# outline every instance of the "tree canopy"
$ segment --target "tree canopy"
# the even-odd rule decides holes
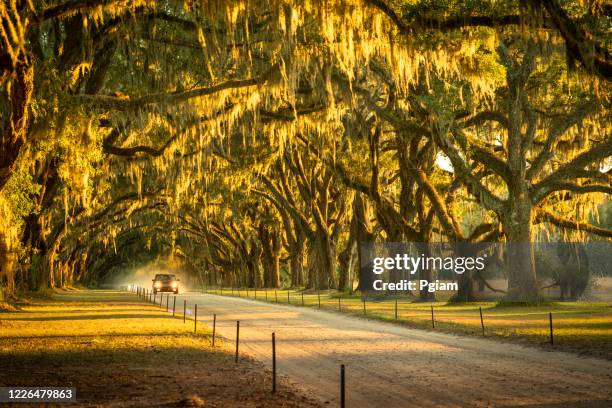
[[[612,229],[599,216],[610,208],[612,139],[610,124],[610,7],[604,3],[550,0],[458,1],[311,0],[235,1],[72,0],[39,2],[11,0],[0,4],[0,108],[2,132],[0,147],[0,278],[5,292],[82,282],[93,285],[128,264],[163,258],[177,259],[188,273],[217,285],[353,289],[361,242],[530,242],[542,239],[591,240],[612,238]],[[509,300],[536,300],[540,285],[533,254],[521,248],[511,255],[506,295]],[[467,274],[461,277],[457,300],[473,300],[473,281],[484,278]],[[422,278],[432,279],[431,271],[422,271]],[[424,291],[422,301],[433,297]]]

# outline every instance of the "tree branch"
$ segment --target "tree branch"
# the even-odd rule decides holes
[[[208,87],[201,87],[185,91],[180,91],[168,93],[159,93],[146,95],[132,99],[108,95],[77,95],[73,97],[79,102],[85,104],[90,104],[100,108],[117,110],[121,111],[136,110],[152,104],[163,103],[169,104],[182,102],[191,98],[200,97],[215,94],[225,90],[256,86],[265,83],[276,66],[274,66],[259,77],[254,78],[230,80]]]
[[[531,166],[527,171],[526,175],[527,179],[531,179],[539,173],[546,163],[552,156],[559,138],[568,130],[572,127],[582,122],[586,116],[587,116],[595,110],[596,106],[593,102],[590,101],[577,107],[574,111],[555,120],[555,122],[549,131],[541,151],[533,162]]]
[[[570,178],[574,178],[575,174],[583,174],[585,167],[612,155],[612,137],[608,137],[605,141],[578,155],[574,159],[558,168],[558,169],[535,185],[532,189],[532,202],[536,203],[546,196],[550,190],[551,186]]]
[[[564,219],[544,209],[538,209],[536,212],[536,216],[534,222],[535,223],[547,222],[556,226],[562,229],[566,229],[587,232],[603,237],[612,238],[612,230],[595,226],[591,224],[577,221]]]

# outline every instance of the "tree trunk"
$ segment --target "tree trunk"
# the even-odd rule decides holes
[[[339,256],[339,263],[338,290],[344,290],[347,288],[349,283],[353,265],[353,256],[357,242],[358,226],[359,221],[357,219],[358,213],[353,210],[353,216],[351,219],[349,236],[345,248]],[[353,200],[353,208],[355,205],[355,201],[358,200],[358,193]],[[352,290],[351,286],[350,290]]]
[[[422,289],[419,289],[419,301],[424,302],[431,302],[435,301],[435,292],[428,292],[428,286],[426,286]],[[433,271],[430,269],[421,268],[419,271],[419,280],[425,280],[428,282],[433,282]],[[427,243],[422,246],[424,247],[422,252],[427,259],[430,255],[430,253]]]
[[[337,288],[336,263],[336,259],[334,243],[331,237],[323,231],[318,230],[316,236],[316,278],[317,280],[316,285],[317,289]]]
[[[33,81],[34,73],[32,67],[20,61],[15,68],[15,77],[11,84],[10,100],[11,110],[6,119],[2,124],[2,138],[0,138],[0,192],[11,177],[16,162],[22,147],[25,144],[27,131],[29,124],[29,110],[30,102],[33,91]]]
[[[281,241],[279,236],[278,231],[273,230],[270,235],[271,235],[270,245],[271,249],[270,258],[270,262],[269,287],[276,288],[280,287],[280,261]]]
[[[451,302],[471,302],[476,300],[476,297],[474,293],[474,280],[472,275],[470,271],[466,271],[462,274],[458,275],[457,282],[458,286],[458,290],[456,294],[451,297]]]
[[[534,250],[532,240],[532,219],[533,211],[530,203],[526,200],[515,200],[510,210],[506,219],[502,220],[505,234],[507,238],[508,247],[506,252],[505,265],[508,278],[508,286],[505,300],[515,302],[530,302],[537,301],[539,297],[535,266]]]
[[[262,251],[262,262],[264,270],[263,283],[264,287],[278,288],[280,285],[280,259],[281,243],[279,235],[277,231],[262,222],[259,227],[259,240],[261,241]]]
[[[292,248],[292,252],[290,255],[291,281],[293,287],[300,287],[304,285],[304,273],[303,269],[305,246],[305,238],[304,234],[300,231],[296,231],[296,239],[295,244]]]
[[[457,280],[458,288],[457,292],[451,297],[450,302],[471,302],[476,301],[476,297],[474,293],[474,273],[471,271],[466,271],[462,274],[456,274],[452,271],[453,277],[457,276]],[[476,255],[476,254],[469,251],[462,250],[461,245],[459,245],[459,251],[457,254],[458,256],[467,257],[472,257]]]
[[[12,295],[14,291],[14,266],[15,260],[14,253],[12,253],[8,238],[0,230],[0,301],[4,301],[8,297]]]
[[[353,254],[355,250],[356,243],[355,243],[354,239],[350,238],[344,251],[340,254],[339,259],[338,290],[344,290],[349,288],[349,284],[352,270],[354,262],[353,259]]]

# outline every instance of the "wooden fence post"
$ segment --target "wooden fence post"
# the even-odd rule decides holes
[[[395,302],[395,320],[399,319],[398,318],[398,302],[396,297]]]
[[[214,314],[213,317],[213,324],[212,341],[212,347],[216,346],[215,345],[215,341],[216,327],[216,314]]]
[[[431,307],[431,316],[432,328],[435,328],[435,324],[434,313],[433,304]]]
[[[273,331],[272,336],[272,387],[272,393],[276,393],[276,347],[275,334]]]
[[[550,342],[551,346],[554,346],[554,340],[553,329],[553,325],[552,312],[549,313],[549,318],[550,336]]]
[[[479,307],[480,318],[482,331],[482,335],[483,337],[485,336],[484,319],[483,321],[482,307]]]
[[[240,322],[239,319],[236,323],[236,340],[235,359],[235,363],[238,363],[239,353],[239,336]]]
[[[345,408],[346,404],[345,403],[345,365],[341,363],[340,374],[340,406],[341,408]]]

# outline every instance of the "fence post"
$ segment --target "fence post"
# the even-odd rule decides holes
[[[341,299],[339,294],[338,297],[338,309],[341,313]]]
[[[318,307],[320,310],[321,306],[320,291],[318,288],[317,292],[318,298]]]
[[[273,331],[272,336],[272,377],[273,375],[272,382],[272,393],[276,393],[276,349],[275,334]]]
[[[304,293],[302,292],[301,294],[302,306],[304,306]]]
[[[256,301],[257,297],[257,290],[255,287],[254,292],[254,298]]]
[[[435,324],[434,313],[433,304],[431,307],[431,314],[432,328],[435,328]]]
[[[238,363],[239,351],[239,337],[240,321],[238,320],[236,324],[236,340],[235,359],[235,363]]]
[[[288,304],[290,304],[290,294],[288,289],[287,291],[287,296]]]
[[[174,296],[173,299],[173,317],[175,317],[176,303],[176,296]]]
[[[169,310],[169,295],[168,293],[166,300],[166,312],[170,311]]]
[[[553,327],[552,312],[550,312],[549,315],[550,336],[550,342],[551,346],[554,346],[554,342]]]
[[[395,320],[399,319],[398,318],[398,302],[396,297],[395,302]]]
[[[216,314],[214,314],[213,317],[213,323],[212,340],[212,347],[216,346],[215,345],[215,341],[216,325]]]
[[[183,320],[184,324],[186,321],[186,308],[187,300],[185,299],[184,301],[184,305]]]
[[[156,302],[156,295],[158,294],[154,293],[153,296],[153,302],[151,303],[155,304]]]
[[[267,289],[264,290],[265,294],[265,300],[267,303],[268,299]]]
[[[482,307],[479,307],[480,318],[481,322],[482,334],[484,338],[485,335],[485,331],[483,317],[482,311]]]
[[[197,334],[197,304],[195,304],[194,307],[194,335]]]
[[[366,300],[364,296],[363,301],[363,313],[365,317],[367,315],[366,308]]]
[[[340,406],[341,408],[345,408],[345,365],[341,363],[340,372]]]

